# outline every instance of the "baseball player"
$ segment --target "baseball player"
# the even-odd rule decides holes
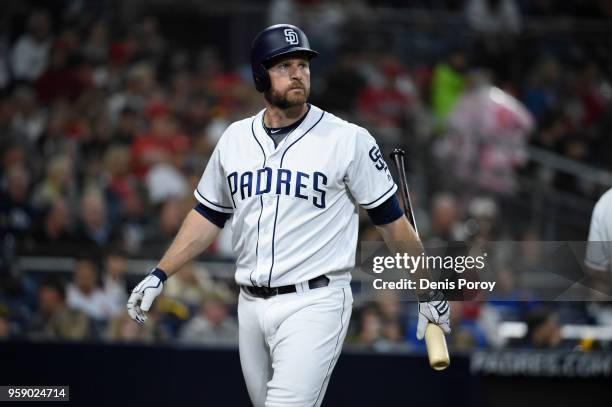
[[[168,277],[207,248],[228,221],[231,225],[233,248],[237,257],[235,279],[240,288],[238,307],[240,360],[249,395],[255,406],[319,406],[342,347],[351,314],[350,270],[354,267],[358,228],[358,204],[366,209],[386,241],[417,241],[416,235],[403,213],[395,196],[396,187],[374,138],[366,130],[307,103],[310,90],[310,60],[317,56],[304,33],[294,25],[273,25],[259,33],[252,44],[251,59],[255,86],[264,96],[265,108],[254,116],[231,124],[218,142],[194,194],[199,203],[186,217],[174,241],[157,266],[133,290],[127,306],[132,318],[142,324],[147,320],[146,313]],[[418,337],[423,338],[426,324],[431,321],[449,332],[448,305],[440,293],[424,293],[419,304]]]
[[[595,288],[601,292],[612,296],[612,188],[605,192],[598,201],[593,209],[586,251],[585,263],[587,267],[586,271],[591,287]]]

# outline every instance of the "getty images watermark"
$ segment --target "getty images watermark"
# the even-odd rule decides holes
[[[467,270],[480,272],[486,269],[487,252],[480,255],[451,256],[429,255],[422,253],[416,256],[405,253],[398,253],[394,255],[372,257],[372,273],[379,275],[386,272],[415,274],[419,270],[429,272],[435,271],[439,273],[451,272],[461,275]],[[419,276],[415,279],[405,278],[389,281],[382,278],[375,278],[372,282],[373,288],[377,290],[427,290],[431,289],[446,290],[484,290],[492,292],[496,286],[496,281],[478,281],[473,278],[452,278],[436,279]]]
[[[353,279],[365,295],[390,295],[400,300],[415,301],[416,291],[436,289],[443,291],[450,301],[595,301],[612,302],[612,283],[599,277],[603,273],[595,273],[590,265],[598,253],[612,252],[612,242],[558,241],[476,241],[411,243],[405,242],[362,241],[359,247],[359,265],[353,273]]]

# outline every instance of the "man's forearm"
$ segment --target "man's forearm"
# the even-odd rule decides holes
[[[591,289],[591,295],[598,297],[603,294],[606,296],[612,296],[612,279],[609,271],[599,270],[586,266],[586,273],[584,281],[587,287]]]
[[[180,229],[171,245],[159,262],[158,267],[164,271],[168,277],[173,274],[183,266],[201,253],[212,243],[219,233],[221,229],[205,218],[195,210],[191,210],[185,218]]]
[[[385,225],[377,226],[377,228],[381,234],[391,253],[407,253],[411,256],[421,256],[424,252],[422,244],[418,236],[406,217],[403,216],[393,222]],[[426,279],[430,279],[431,275],[427,269],[420,267],[412,274],[416,280]],[[415,289],[417,296],[425,295],[428,290]],[[421,286],[418,283],[417,287]]]

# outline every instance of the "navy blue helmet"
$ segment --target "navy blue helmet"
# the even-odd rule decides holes
[[[308,39],[303,31],[294,25],[284,24],[279,24],[268,27],[257,35],[252,43],[251,52],[251,63],[253,76],[256,88],[259,92],[263,92],[269,89],[271,84],[267,71],[269,67],[268,63],[273,59],[280,56],[295,53],[304,53],[310,60],[319,54],[310,48]]]

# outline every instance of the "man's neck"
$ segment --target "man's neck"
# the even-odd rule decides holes
[[[290,109],[281,109],[267,104],[266,110],[264,114],[264,123],[267,128],[279,128],[288,126],[294,123],[303,117],[309,109],[305,102],[303,105],[289,108]]]

